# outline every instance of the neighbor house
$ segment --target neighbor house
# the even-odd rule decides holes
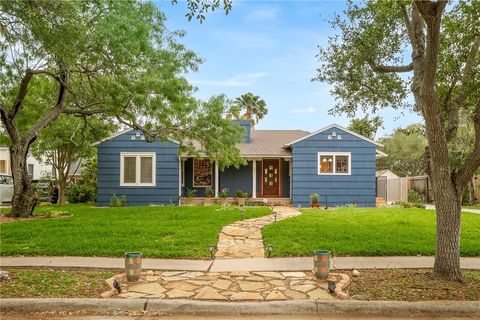
[[[96,143],[98,154],[98,173],[97,200],[99,206],[108,206],[113,195],[125,196],[127,205],[180,204],[188,189],[196,189],[196,197],[204,197],[206,187],[211,187],[217,197],[222,189],[228,188],[230,198],[237,189],[246,192],[251,200],[269,203],[284,203],[296,206],[310,206],[309,194],[318,193],[322,206],[341,206],[354,203],[362,207],[375,207],[376,189],[376,158],[386,155],[377,150],[378,143],[338,125],[334,124],[311,133],[300,130],[257,130],[250,127],[250,121],[243,120],[236,122],[245,128],[244,142],[237,145],[242,156],[247,160],[247,164],[238,169],[231,167],[221,171],[217,162],[206,159],[196,159],[180,153],[178,143],[171,141],[163,141],[147,142],[142,132],[134,130],[123,131]]]

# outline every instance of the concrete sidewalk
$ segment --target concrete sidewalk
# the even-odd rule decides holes
[[[257,258],[210,260],[153,259],[144,259],[142,267],[145,270],[161,270],[217,272],[260,271],[308,271],[313,269],[313,257],[296,257],[294,258]],[[120,270],[124,268],[124,258],[88,257],[0,257],[0,268],[17,267],[50,268],[69,268],[73,269],[84,268],[115,270]],[[411,268],[433,268],[434,257],[420,256],[410,256],[408,257],[338,257],[332,258],[332,267],[336,269]],[[461,261],[461,267],[465,269],[473,269],[480,270],[480,257],[463,257]]]
[[[461,211],[463,212],[467,212],[476,214],[480,214],[480,210],[478,209],[466,208],[462,208]],[[425,208],[425,209],[430,210],[436,210],[435,206],[430,204],[427,204]]]

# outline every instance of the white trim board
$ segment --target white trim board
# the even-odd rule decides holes
[[[383,146],[383,145],[377,142],[357,133],[352,131],[337,124],[332,124],[328,126],[306,135],[299,138],[286,144],[285,143],[285,147],[289,147],[294,144],[316,135],[320,133],[335,127],[336,128],[346,132],[359,138],[378,146]]]

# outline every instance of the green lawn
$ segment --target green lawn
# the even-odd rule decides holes
[[[148,257],[179,258],[200,258],[209,256],[208,244],[217,242],[217,236],[222,227],[242,218],[238,210],[232,207],[222,208],[215,206],[169,206],[147,207],[101,208],[82,205],[66,205],[64,206],[42,206],[37,208],[36,215],[52,211],[69,211],[72,215],[68,217],[39,219],[27,221],[5,223],[0,225],[0,255],[23,255],[114,256],[119,257],[128,251],[139,251]],[[246,219],[270,214],[271,210],[267,207],[246,208]]]
[[[377,256],[400,255],[434,255],[435,237],[435,211],[420,209],[400,209],[392,208],[372,209],[343,208],[334,210],[304,209],[302,215],[267,226],[263,229],[264,243],[275,245],[271,256],[310,256],[315,249],[331,250],[336,256]],[[471,213],[462,213],[461,256],[480,256],[480,215]]]

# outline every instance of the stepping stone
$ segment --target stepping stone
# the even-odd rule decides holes
[[[210,285],[215,281],[210,281],[194,280],[189,280],[185,281],[185,282],[199,286],[206,286]]]
[[[307,284],[305,285],[291,286],[290,288],[297,291],[304,292],[304,293],[312,290],[316,288],[316,286],[315,285]]]
[[[285,277],[302,278],[307,277],[307,275],[303,272],[282,272],[282,275]]]
[[[181,276],[176,276],[168,277],[162,276],[162,278],[163,280],[168,282],[169,281],[174,281],[187,280],[188,278]]]
[[[284,279],[285,277],[283,275],[278,272],[254,272],[254,274],[264,277],[279,279]]]
[[[310,298],[311,299],[315,299],[330,300],[334,300],[334,299],[329,293],[324,290],[320,289],[316,289],[307,293]]]
[[[279,280],[270,280],[269,283],[275,286],[284,286],[286,284],[285,281]]]
[[[245,281],[238,281],[238,285],[239,285],[241,290],[244,291],[251,291],[262,290],[266,288],[265,283],[261,282]]]
[[[160,280],[162,278],[159,276],[146,276],[145,278],[147,279],[145,280],[151,282]]]
[[[187,298],[192,296],[196,294],[193,292],[185,291],[177,289],[173,289],[173,290],[167,292],[166,295],[170,298]]]
[[[135,292],[123,292],[119,294],[118,297],[125,298],[141,298],[146,296],[147,294]]]
[[[137,285],[129,288],[128,290],[150,295],[159,295],[157,296],[163,295],[163,293],[167,290],[159,284],[154,282],[155,283],[150,283]]]
[[[307,295],[298,291],[289,290],[285,290],[283,293],[288,297],[295,300],[300,300],[307,299]]]
[[[227,280],[219,279],[221,280],[217,280],[212,286],[215,288],[222,290],[227,290],[230,286],[232,283],[231,281]]]
[[[170,289],[174,289],[186,291],[193,291],[197,289],[198,287],[198,286],[184,282],[170,282],[165,285],[166,288]]]
[[[200,289],[195,297],[195,299],[202,300],[228,300],[216,290],[210,287],[205,287],[201,289]]]
[[[230,299],[233,300],[263,300],[263,298],[259,293],[253,292],[239,292],[230,296]]]
[[[282,293],[277,291],[272,291],[274,292],[269,293],[265,299],[268,300],[285,300],[287,299]]]
[[[262,281],[266,280],[262,277],[258,276],[249,276],[251,277],[247,277],[243,280],[250,281]]]
[[[188,278],[190,279],[205,275],[205,273],[201,272],[187,272],[183,274],[182,273],[182,277]]]
[[[177,276],[178,275],[185,273],[185,271],[169,271],[165,272],[161,272],[161,275],[165,277]]]
[[[235,277],[247,277],[251,275],[251,273],[249,272],[232,272],[231,271],[230,276]]]

